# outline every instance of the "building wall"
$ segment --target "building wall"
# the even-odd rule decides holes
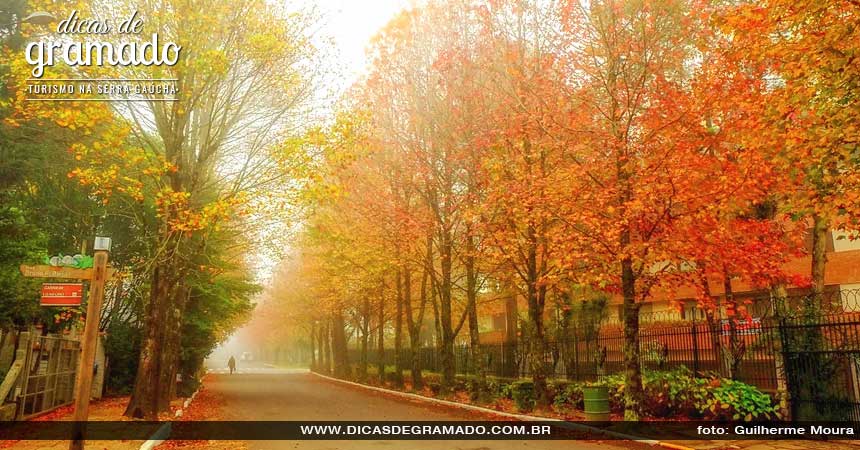
[[[827,243],[827,262],[825,270],[825,284],[830,288],[846,291],[855,290],[860,291],[860,239],[854,240],[839,237],[845,233],[833,232]],[[680,302],[669,302],[664,294],[657,292],[641,307],[640,314],[656,316],[666,320],[690,320],[695,315],[697,319],[703,318],[703,313],[695,307],[696,290],[691,286],[678,288],[673,292]],[[505,317],[504,313],[496,313],[489,317],[481,316],[481,342],[504,342]],[[783,268],[790,274],[808,276],[811,272],[811,256],[805,256],[789,261]],[[762,289],[738,280],[732,280],[733,293],[738,297],[753,299],[765,293]],[[607,320],[611,323],[619,323],[623,321],[621,296],[615,296],[610,301]],[[711,293],[715,296],[724,295],[723,280],[710,280]],[[843,302],[853,303],[842,305],[847,309],[855,310],[860,308],[860,298],[842,297]],[[796,286],[789,290],[793,295],[803,292]],[[761,311],[750,309],[754,316],[760,316]],[[811,240],[807,239],[807,247],[811,250]]]
[[[842,232],[833,232],[832,235],[834,251],[839,252],[855,250],[860,250],[860,239],[851,240],[849,234]]]

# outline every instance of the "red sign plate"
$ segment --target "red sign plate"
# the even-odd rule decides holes
[[[42,286],[40,306],[80,306],[82,301],[83,287],[83,283],[43,283]]]

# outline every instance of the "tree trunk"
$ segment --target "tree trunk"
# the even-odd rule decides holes
[[[329,334],[329,325],[327,320],[323,320],[320,326],[320,338],[322,362],[321,373],[326,374],[331,374],[331,348]]]
[[[727,377],[730,372],[725,362],[725,358],[722,357],[723,353],[722,345],[720,337],[721,331],[719,316],[719,297],[713,297],[708,279],[704,269],[704,263],[698,263],[701,269],[700,276],[700,282],[703,294],[707,299],[713,299],[714,303],[713,308],[706,308],[705,311],[706,320],[708,327],[714,360],[718,366],[718,373],[723,377]]]
[[[149,299],[145,308],[144,331],[134,389],[124,414],[129,417],[151,420],[157,420],[158,413],[161,412],[159,402],[164,396],[162,390],[169,388],[162,383],[161,376],[165,369],[162,365],[166,362],[162,358],[169,330],[165,325],[165,321],[169,319],[171,297],[173,296],[177,280],[172,276],[175,272],[175,268],[163,263],[154,269],[152,275]]]
[[[536,404],[539,407],[547,407],[550,401],[547,383],[548,370],[545,358],[546,357],[547,349],[544,332],[543,313],[538,304],[538,294],[536,286],[533,283],[528,289],[527,297],[529,318],[528,335],[529,357],[529,366],[533,380]]]
[[[518,342],[518,329],[519,321],[517,299],[516,291],[510,287],[507,288],[509,292],[505,300],[506,336],[504,348],[505,358],[505,375],[509,377],[518,377],[516,358]]]
[[[729,373],[729,377],[734,380],[737,380],[739,375],[739,366],[744,352],[743,343],[739,341],[737,329],[738,315],[739,314],[737,304],[734,298],[730,275],[725,272],[724,279],[725,306],[727,310],[727,316],[729,332],[729,344],[728,352],[726,356]]]
[[[780,405],[779,410],[782,416],[782,420],[788,421],[792,420],[788,386],[787,375],[785,364],[783,342],[779,333],[774,340],[774,365],[777,383],[776,403]],[[781,318],[783,302],[788,296],[785,284],[779,283],[772,286],[771,291],[771,302],[772,312],[776,318]]]
[[[363,300],[361,332],[362,331],[360,350],[360,364],[358,377],[359,381],[364,382],[367,380],[368,368],[368,356],[370,332],[370,317],[371,313],[370,308],[370,302],[369,297],[364,296]]]
[[[442,342],[441,338],[442,334],[441,321],[441,316],[439,308],[438,296],[437,294],[438,288],[433,276],[430,280],[431,287],[430,291],[434,322],[434,333],[433,338],[436,357],[437,359],[441,356]],[[439,371],[438,367],[434,364],[433,370]]]
[[[334,368],[334,376],[343,379],[349,378],[350,374],[350,370],[348,358],[347,343],[345,332],[345,322],[342,312],[339,310],[332,314],[331,322],[332,330],[332,356]]]
[[[439,287],[440,295],[440,306],[439,317],[442,336],[440,352],[440,357],[442,376],[441,392],[448,393],[453,388],[455,381],[454,353],[453,346],[455,337],[452,322],[452,243],[450,231],[444,228],[440,232],[440,260],[441,278]]]
[[[177,374],[182,362],[181,357],[183,318],[185,309],[191,294],[190,289],[181,278],[176,287],[173,304],[168,316],[170,320],[167,326],[170,331],[168,332],[165,347],[162,352],[162,372],[160,376],[162,385],[167,388],[160,391],[159,411],[169,411],[170,403],[176,396],[177,382]]]
[[[827,219],[815,213],[813,217],[811,274],[812,280],[812,303],[807,306],[817,312],[824,304],[825,280],[825,267],[827,260],[826,253],[829,236],[829,224]]]
[[[622,260],[622,283],[624,322],[624,357],[625,379],[624,402],[624,420],[633,421],[638,421],[641,416],[644,394],[641,375],[639,335],[639,310],[641,305],[636,303],[635,292],[635,278],[631,258],[627,257]],[[623,233],[627,238],[627,242],[629,245],[629,231]]]
[[[385,367],[385,358],[384,337],[385,319],[384,310],[385,300],[384,293],[385,289],[384,278],[380,282],[380,292],[379,301],[377,338],[378,352],[378,376],[380,385],[384,385]]]
[[[530,224],[527,229],[528,246],[526,264],[526,296],[529,320],[528,327],[528,338],[529,356],[528,361],[533,380],[536,404],[541,409],[549,406],[550,401],[547,383],[548,371],[546,360],[547,348],[545,335],[544,316],[545,287],[538,286],[539,279],[538,256],[538,239],[535,227]]]
[[[411,302],[411,293],[407,295],[408,299],[405,304],[407,323],[407,328],[409,332],[409,339],[411,359],[410,371],[413,390],[419,390],[423,388],[423,383],[422,370],[420,358],[420,338],[428,294],[427,289],[429,270],[426,265],[422,273],[418,314],[417,319],[413,314],[413,310]],[[428,239],[427,246],[427,251],[425,263],[432,260],[432,240]]]
[[[475,378],[472,384],[472,390],[471,395],[473,399],[477,399],[482,401],[487,399],[487,390],[486,369],[480,339],[478,325],[477,302],[477,277],[474,254],[475,248],[471,235],[470,230],[467,230],[466,253],[465,261],[466,281],[467,309],[470,338],[470,349]]]
[[[311,371],[317,371],[317,357],[315,351],[316,332],[316,328],[315,322],[312,321],[310,331],[310,367]]]
[[[403,387],[403,366],[402,345],[403,323],[404,283],[404,277],[409,277],[399,268],[396,275],[396,300],[394,348],[395,367],[394,382],[395,386],[399,387]]]

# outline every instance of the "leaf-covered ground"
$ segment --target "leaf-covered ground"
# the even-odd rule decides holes
[[[224,401],[218,394],[202,388],[187,410],[183,410],[183,415],[175,420],[192,421],[214,421],[223,419],[222,413]],[[123,416],[129,397],[113,397],[94,401],[90,407],[89,421],[124,421],[131,420]],[[178,448],[190,450],[201,449],[246,450],[245,443],[233,441],[168,441],[156,447],[160,449],[171,449]],[[0,441],[0,449],[33,450],[64,450],[68,448],[68,441]],[[145,442],[138,440],[119,440],[115,441],[87,441],[86,450],[137,450]],[[59,421],[72,420],[73,406],[64,406],[44,415],[31,419],[35,421]],[[160,420],[169,420],[182,405],[186,399],[177,399],[171,405],[171,413],[162,415]]]
[[[90,421],[124,421],[129,419],[124,417],[123,413],[128,402],[129,397],[112,397],[93,401],[90,406],[89,417]],[[0,449],[13,448],[17,450],[68,449],[68,441],[10,441],[0,441]],[[87,444],[87,449],[110,450],[137,450],[144,441],[92,441]],[[30,419],[34,421],[63,421],[72,419],[73,411],[72,405],[62,407],[43,415]]]

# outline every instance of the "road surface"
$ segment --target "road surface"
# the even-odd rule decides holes
[[[224,420],[309,421],[385,421],[396,420],[413,421],[436,420],[442,421],[461,420],[481,420],[472,413],[452,408],[446,408],[424,402],[393,398],[356,387],[347,386],[320,378],[304,370],[273,369],[257,364],[238,361],[238,372],[232,375],[224,373],[226,364],[209,364],[214,375],[207,384],[207,389],[220,395],[225,402]],[[509,450],[515,449],[552,450],[613,450],[641,448],[636,444],[618,442],[568,441],[466,441],[249,441],[248,445],[251,450],[273,450],[280,449],[303,450],[319,449],[372,450]]]

